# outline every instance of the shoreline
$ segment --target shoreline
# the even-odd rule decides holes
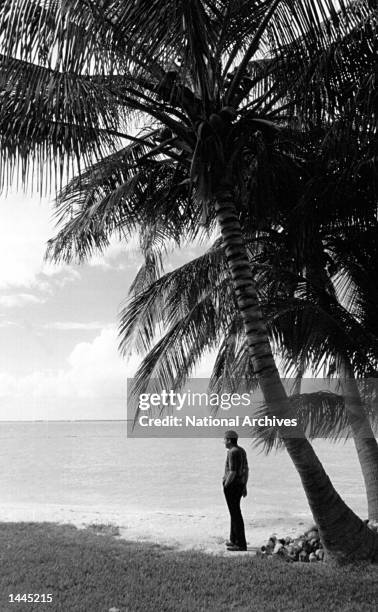
[[[229,518],[226,507],[224,512],[214,511],[193,511],[159,510],[113,509],[107,506],[88,507],[75,505],[68,506],[57,504],[23,504],[0,504],[0,522],[23,522],[71,524],[80,529],[90,528],[97,525],[118,527],[120,539],[139,543],[151,543],[174,548],[180,551],[191,550],[220,555],[227,554],[223,544],[228,537],[229,527]],[[246,534],[249,549],[253,550],[264,545],[271,534],[279,537],[296,536],[302,533],[313,524],[310,512],[305,512],[299,516],[281,516],[270,509],[265,516],[256,513],[252,517],[244,515]]]

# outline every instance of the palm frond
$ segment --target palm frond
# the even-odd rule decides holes
[[[120,348],[123,354],[127,354],[132,350],[142,353],[151,348],[154,339],[173,325],[181,322],[185,317],[190,315],[192,309],[197,303],[211,295],[216,309],[223,307],[223,303],[219,303],[216,293],[218,285],[228,283],[228,274],[224,264],[224,256],[223,249],[218,244],[201,256],[173,271],[165,274],[143,291],[135,294],[120,313],[120,320],[119,333],[121,340]]]
[[[298,422],[309,439],[321,438],[323,437],[335,442],[343,438],[347,438],[350,434],[347,416],[344,407],[344,402],[342,397],[334,393],[326,391],[318,391],[313,393],[302,393],[298,395],[291,395],[290,400],[295,408],[296,416]],[[275,426],[257,426],[255,433],[254,445],[263,449],[267,454],[274,449],[283,448],[283,442]],[[270,414],[265,405],[261,405],[256,414],[256,418],[262,418]]]
[[[298,422],[304,430],[307,437],[312,440],[319,438],[327,439],[334,443],[349,439],[352,435],[348,416],[345,407],[343,396],[334,392],[322,390],[309,393],[292,394],[291,398],[297,414]],[[256,427],[255,446],[262,447],[264,452],[268,453],[275,449],[284,447],[275,427]],[[378,432],[378,417],[375,398],[373,403],[369,402],[369,397],[362,394],[363,402],[366,407],[369,421],[374,431]],[[256,414],[256,418],[263,418],[267,413],[267,407],[262,404]]]
[[[71,180],[58,197],[56,214],[58,219],[58,226],[63,226],[55,238],[50,241],[47,256],[54,261],[70,261],[75,258],[82,260],[87,258],[96,250],[102,250],[108,246],[110,237],[114,234],[123,239],[138,229],[156,225],[156,236],[160,226],[165,228],[165,239],[177,241],[181,235],[198,232],[197,218],[200,213],[191,199],[188,185],[182,181],[186,176],[185,166],[166,158],[156,158],[143,161],[143,157],[149,150],[154,132],[150,132],[145,138],[101,160],[80,175]],[[192,217],[192,223],[188,220]]]
[[[0,96],[1,102],[0,125],[0,145],[3,161],[1,165],[0,186],[1,188],[20,166],[22,182],[33,185],[33,170],[40,171],[36,186],[41,188],[52,182],[53,177],[61,181],[65,174],[72,173],[70,165],[76,167],[83,163],[87,165],[102,157],[108,151],[114,149],[119,141],[119,126],[122,118],[127,116],[126,111],[120,107],[117,100],[102,81],[70,73],[63,73],[2,55],[0,59]]]
[[[174,356],[170,351],[169,338],[171,331],[176,341],[176,329],[184,330],[191,320],[193,307],[203,298],[211,298],[213,304],[230,303],[227,310],[215,308],[206,333],[210,341],[219,348],[210,382],[211,389],[233,391],[245,383],[249,389],[257,383],[254,379],[241,321],[237,315],[230,279],[225,276],[226,266],[223,255],[217,262],[210,262],[207,254],[155,283],[132,304],[137,306],[137,316],[128,310],[124,310],[124,328],[139,333],[138,342],[141,351],[150,350],[156,337],[170,328],[145,360],[139,372],[139,384],[151,380],[150,371],[157,365],[158,376],[167,383],[169,371],[172,384],[178,380],[183,383],[202,354],[196,351],[195,341],[189,332],[185,339],[189,366],[185,370],[182,357],[183,372],[180,380],[174,367]],[[250,242],[251,261],[263,310],[272,342],[281,356],[284,369],[291,371],[301,363],[302,372],[310,366],[316,370],[334,359],[336,355],[346,355],[352,359],[356,371],[364,375],[371,375],[377,355],[377,338],[338,302],[336,293],[325,293],[305,279],[295,276],[291,270],[283,271],[282,240],[270,251],[263,239]],[[299,406],[301,421],[310,437],[328,435],[336,439],[348,434],[346,427],[346,416],[340,417],[342,405],[338,396],[336,404],[332,395],[323,394],[319,396],[306,395]],[[204,263],[213,265],[215,275],[211,284],[203,285],[209,280]],[[274,431],[265,430],[267,446],[275,443]],[[273,264],[269,258],[274,254],[278,262]],[[154,303],[154,292],[158,292],[158,301]],[[290,287],[295,287],[295,292],[290,295]],[[142,327],[148,323],[148,332]],[[164,352],[168,346],[168,357]]]
[[[349,120],[357,119],[357,113],[366,115],[367,108],[373,111],[371,94],[373,93],[371,79],[374,74],[374,58],[375,18],[368,1],[346,3],[345,8],[335,12],[331,2],[318,5],[318,9],[325,9],[323,22],[318,24],[318,30],[310,37],[299,37],[286,49],[282,48],[284,38],[276,41],[281,46],[283,58],[288,56],[289,63],[285,60],[285,78],[295,97],[298,112],[304,110],[314,123],[327,122],[348,114]],[[306,67],[304,71],[297,68],[304,64]],[[293,77],[295,72],[296,78],[287,78],[289,73]],[[289,67],[292,61],[292,73]],[[371,117],[371,112],[366,116]]]
[[[154,391],[171,388],[180,389],[192,372],[195,366],[203,355],[208,351],[214,349],[218,342],[219,329],[213,324],[216,319],[214,305],[211,299],[207,297],[198,302],[186,317],[173,324],[165,335],[156,344],[143,360],[134,377],[132,393],[137,395],[143,392],[148,388]]]

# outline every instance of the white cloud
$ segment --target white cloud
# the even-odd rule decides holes
[[[17,386],[15,377],[10,374],[6,372],[0,372],[0,398],[11,397],[16,390]],[[8,418],[12,418],[10,414]]]
[[[41,325],[45,329],[53,329],[61,331],[72,330],[97,330],[102,329],[108,327],[105,323],[96,321],[81,322],[69,321],[55,321]]]
[[[126,379],[133,377],[141,360],[135,356],[127,361],[123,360],[118,351],[119,340],[115,326],[105,326],[91,342],[79,342],[68,355],[66,368],[37,370],[27,375],[18,376],[5,372],[0,372],[0,420],[68,419],[126,419]],[[196,374],[197,377],[207,378],[210,373],[209,363],[203,360]],[[208,354],[207,359],[214,358],[214,354]],[[66,322],[62,327],[59,322],[59,328],[65,328]],[[72,326],[77,329],[75,321]]]
[[[44,303],[45,299],[44,298],[37,296],[33,294],[21,293],[16,294],[4,295],[0,296],[0,305],[6,308],[21,307],[27,305]]]
[[[135,267],[139,266],[142,260],[141,254],[138,249],[138,241],[136,236],[134,236],[127,241],[121,242],[115,237],[111,237],[109,245],[103,254],[99,253],[92,256],[88,262],[91,267],[99,267],[104,269],[123,270],[128,266],[132,265]]]
[[[0,320],[0,328],[18,327],[18,325],[16,322],[8,320]]]
[[[44,258],[47,241],[55,233],[52,220],[52,206],[49,200],[14,193],[0,199],[0,288],[6,289],[23,287],[28,288],[35,288],[51,294],[54,285],[60,289],[64,284],[81,278],[78,271],[67,265],[63,264],[56,265],[46,262]]]
[[[0,288],[34,288],[42,290],[46,293],[51,293],[56,288],[61,288],[64,284],[78,280],[80,275],[76,267],[65,264],[54,264],[44,260],[47,243],[56,233],[55,223],[53,219],[53,206],[52,201],[46,198],[31,197],[21,193],[11,193],[7,196],[0,197]],[[131,265],[138,266],[142,258],[136,252],[138,241],[136,236],[125,242],[121,242],[114,236],[110,241],[110,245],[103,254],[97,253],[88,262],[88,266],[117,270],[122,270]]]
[[[68,283],[79,280],[81,276],[78,270],[71,267],[71,266],[63,264],[59,265],[45,262],[41,273],[34,283],[34,285],[42,287],[44,283],[46,288],[52,282],[59,288],[64,287]]]
[[[88,264],[94,267],[99,267],[109,269],[117,266],[115,262],[125,251],[125,245],[120,243],[117,239],[112,239],[110,245],[106,249],[104,253],[96,253],[89,259]]]
[[[29,198],[22,194],[18,195],[12,194],[10,196],[1,198],[0,203],[0,287],[19,286],[31,286],[37,274],[43,270],[45,245],[51,231],[51,225],[49,221],[50,213],[48,202]]]
[[[139,362],[136,358],[126,361],[121,358],[117,350],[118,342],[117,334],[114,328],[107,327],[103,329],[92,342],[82,342],[76,345],[67,359],[67,368],[56,370],[39,370],[25,376],[17,377],[5,372],[0,373],[0,395],[2,399],[0,410],[0,419],[75,419],[98,418],[107,419],[126,418],[126,378],[133,376]]]

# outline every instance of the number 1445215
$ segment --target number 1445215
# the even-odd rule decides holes
[[[20,594],[22,593],[13,594],[9,594],[9,603],[19,603],[23,602],[28,603],[51,603],[53,598],[51,593],[26,593]]]

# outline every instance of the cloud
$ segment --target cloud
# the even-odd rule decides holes
[[[61,265],[56,265],[45,261],[42,271],[39,276],[34,282],[34,286],[44,287],[51,286],[51,282],[60,289],[69,283],[80,280],[81,276],[78,270],[68,265],[63,264]]]
[[[132,266],[136,268],[142,263],[142,257],[138,248],[138,241],[135,235],[126,241],[121,242],[114,235],[110,240],[110,244],[103,253],[94,254],[88,261],[88,265],[92,267],[98,267],[107,270],[124,270],[128,267]]]
[[[120,356],[117,348],[119,342],[115,326],[107,326],[90,342],[79,342],[68,355],[66,368],[37,370],[27,375],[18,376],[5,372],[0,372],[0,420],[9,420],[58,419],[62,420],[81,419],[123,419],[127,418],[126,405],[126,380],[133,377],[141,360],[135,356],[126,362]],[[203,362],[195,376],[206,378],[210,375],[209,364]]]
[[[35,371],[27,375],[17,377],[6,372],[0,372],[0,395],[2,399],[0,409],[0,420],[25,419],[29,420],[38,419],[126,419],[126,379],[134,374],[139,362],[135,357],[127,362],[121,358],[117,350],[118,338],[114,327],[103,328],[92,342],[82,342],[77,344],[68,357],[66,368]]]
[[[46,241],[50,235],[51,227],[49,219],[50,213],[48,203],[21,195],[12,194],[7,197],[1,199],[0,206],[0,287],[24,286],[30,287],[38,273],[42,272],[44,264],[43,259]]]
[[[18,327],[19,326],[16,322],[8,320],[0,320],[0,328]]]
[[[27,305],[35,304],[39,304],[45,302],[44,298],[37,296],[33,294],[24,293],[15,294],[5,295],[0,296],[0,305],[6,308],[21,307]]]
[[[43,329],[52,329],[61,331],[78,330],[97,330],[102,329],[108,327],[104,322],[92,321],[85,322],[65,321],[58,321],[54,322],[50,322],[42,325]],[[112,326],[109,323],[109,327]]]
[[[21,288],[34,288],[49,293],[69,282],[74,282],[80,278],[80,274],[75,263],[71,265],[46,262],[44,258],[46,249],[47,241],[56,234],[55,223],[53,219],[53,202],[47,198],[30,197],[22,193],[11,193],[5,197],[0,198],[0,289]],[[133,237],[126,242],[120,242],[115,236],[110,239],[110,244],[103,254],[97,252],[88,262],[89,267],[117,270],[124,270],[131,266],[135,267],[141,263],[141,257],[136,251],[138,242],[137,237]]]
[[[61,288],[64,284],[77,280],[80,276],[78,271],[67,265],[63,264],[58,265],[49,263],[44,260],[47,240],[53,235],[52,208],[51,202],[47,199],[41,199],[20,194],[11,194],[0,199],[0,288],[6,289],[15,288],[34,288],[50,294],[55,287]]]

